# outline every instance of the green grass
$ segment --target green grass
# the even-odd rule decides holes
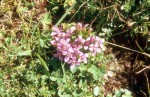
[[[97,2],[83,0],[83,2],[76,0],[76,3],[70,7],[70,2],[66,0],[64,3],[60,1],[50,0],[38,0],[42,3],[39,4],[33,0],[1,0],[0,11],[0,96],[5,97],[14,97],[18,96],[25,97],[27,96],[32,97],[58,97],[56,96],[65,97],[93,97],[96,95],[104,97],[103,85],[101,85],[105,83],[103,76],[107,71],[106,66],[111,60],[112,56],[103,54],[103,53],[91,59],[87,65],[82,64],[73,71],[70,71],[68,64],[64,66],[59,60],[52,57],[55,51],[55,50],[50,44],[51,36],[50,36],[52,24],[57,26],[63,22],[67,23],[70,22],[81,22],[89,23],[93,27],[96,34],[100,34],[101,31],[103,34],[102,36],[109,40],[113,36],[111,36],[113,31],[123,26],[126,26],[126,23],[120,23],[121,19],[125,19],[125,21],[128,21],[127,18],[134,5],[130,4],[132,2],[122,2],[110,0],[110,2],[105,2],[102,0],[94,0]],[[129,35],[134,36],[137,32],[141,31],[143,36],[147,38],[149,31],[148,33],[149,22],[147,18],[149,14],[147,8],[150,3],[145,1],[146,2],[139,7],[145,11],[138,14],[138,10],[133,11],[133,19],[132,21],[136,23],[132,26]],[[121,6],[125,6],[126,9],[121,12],[117,11]],[[117,3],[118,3],[119,8],[115,8],[115,7]],[[118,25],[117,21],[119,21],[120,25]],[[107,31],[103,31],[103,29],[107,29]],[[113,27],[115,26],[119,26],[117,28]],[[144,14],[145,17],[141,18]],[[110,26],[113,22],[113,26]],[[137,25],[141,24],[140,27]],[[47,2],[47,5],[44,4]]]

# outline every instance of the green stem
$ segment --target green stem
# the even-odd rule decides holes
[[[63,79],[64,79],[67,86],[68,87],[67,79],[65,70],[65,66],[64,68],[65,62],[64,64],[60,64],[62,65],[63,75]]]
[[[75,13],[71,18],[68,23],[72,20],[77,13],[87,2],[86,0],[85,3],[84,1]]]
[[[56,24],[57,27],[64,19],[68,14],[69,11],[73,9],[74,5],[70,7],[60,19]]]

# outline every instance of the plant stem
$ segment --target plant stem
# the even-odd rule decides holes
[[[73,6],[74,7],[74,5],[70,7],[60,19],[56,24],[57,27],[64,19],[68,14],[69,11],[72,10]]]
[[[61,64],[62,66],[63,74],[63,78],[65,81],[67,88],[68,86],[66,74],[65,67],[64,68],[65,63]]]
[[[143,52],[142,52],[128,48],[123,46],[119,45],[109,42],[105,41],[105,43],[115,46],[121,48],[131,51],[144,55],[148,56],[150,59],[150,54]]]
[[[71,22],[71,21],[77,13],[87,2],[86,0],[85,3],[84,1],[75,13],[71,18],[68,23]]]

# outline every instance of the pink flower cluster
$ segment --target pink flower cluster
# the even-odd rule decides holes
[[[74,65],[80,65],[80,63],[87,63],[87,59],[90,53],[94,56],[95,55],[100,52],[104,50],[104,47],[103,42],[105,41],[97,36],[89,36],[89,37],[85,39],[80,35],[76,35],[75,31],[80,31],[85,30],[88,25],[81,26],[83,25],[80,23],[78,23],[74,26],[73,26],[66,30],[68,31],[63,31],[63,29],[61,29],[55,26],[53,26],[52,30],[53,30],[51,34],[53,40],[50,41],[52,45],[56,47],[57,53],[54,54],[54,57],[58,57],[60,60],[65,62],[69,64],[70,64],[70,68],[72,69],[76,66]],[[75,39],[73,38],[74,36],[75,38]]]

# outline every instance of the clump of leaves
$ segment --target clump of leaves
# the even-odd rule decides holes
[[[130,91],[127,89],[119,89],[117,90],[116,90],[114,95],[113,96],[110,94],[107,95],[107,97],[133,97],[131,91]]]

